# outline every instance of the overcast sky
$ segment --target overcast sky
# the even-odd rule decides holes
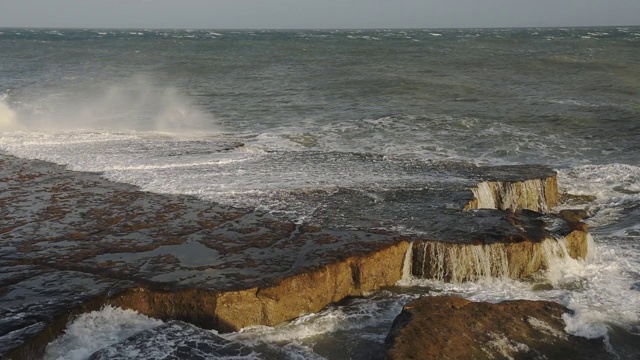
[[[0,27],[86,27],[109,28],[114,27],[141,28],[204,28],[213,29],[246,28],[408,28],[474,27],[561,26],[640,25],[640,0],[0,0]]]

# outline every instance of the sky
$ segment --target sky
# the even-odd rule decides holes
[[[390,28],[510,27],[640,25],[640,0],[0,0],[0,27],[129,28],[282,29]]]

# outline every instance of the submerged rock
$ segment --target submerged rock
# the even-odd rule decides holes
[[[249,359],[266,359],[253,350],[237,343],[230,342],[210,332],[180,321],[173,321],[155,328],[143,331],[123,341],[100,350],[91,355],[87,360],[146,360],[150,359],[181,360],[185,359],[194,360],[221,359],[225,358],[234,359],[244,358]]]
[[[488,276],[522,277],[545,267],[547,256],[586,256],[586,227],[576,226],[552,214],[541,214],[557,202],[556,173],[544,166],[479,167],[457,163],[398,163],[408,171],[421,174],[426,181],[413,187],[357,189],[297,193],[298,199],[317,205],[311,223],[296,224],[265,213],[205,202],[193,197],[147,193],[131,185],[109,182],[97,174],[72,172],[52,164],[0,155],[0,220],[0,305],[0,318],[25,320],[0,323],[0,357],[37,358],[49,340],[61,333],[69,315],[109,303],[165,320],[181,320],[206,328],[232,332],[248,325],[274,325],[320,309],[351,296],[360,296],[395,283],[410,272],[417,276],[432,277],[448,281],[466,281]],[[407,233],[392,231],[398,224],[414,230]],[[474,209],[478,208],[496,205],[496,209]],[[320,154],[294,156],[327,156]],[[472,190],[487,187],[487,191]]]
[[[570,311],[554,302],[520,300],[497,303],[474,302],[454,296],[442,296],[440,297],[424,297],[405,305],[401,314],[396,317],[391,330],[385,341],[385,359],[391,360],[408,359],[610,359],[612,354],[607,353],[602,339],[590,340],[570,335],[564,331],[565,326],[562,316]]]

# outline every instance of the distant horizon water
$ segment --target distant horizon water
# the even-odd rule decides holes
[[[117,27],[55,26],[0,26],[0,29],[66,30],[166,30],[187,31],[191,30],[198,31],[210,31],[214,30],[227,31],[333,31],[351,31],[355,30],[372,31],[378,31],[387,30],[391,31],[414,30],[485,30],[508,29],[550,29],[571,28],[575,29],[596,28],[616,28],[639,27],[640,23],[635,24],[581,25],[543,25],[537,26],[533,25],[529,26],[525,25],[503,26],[475,26],[443,27],[341,27],[313,27],[309,28],[283,27],[282,28],[274,27],[257,28],[247,27],[228,28],[222,27],[162,27],[150,26]]]

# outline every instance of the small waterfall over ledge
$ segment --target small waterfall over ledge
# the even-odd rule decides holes
[[[432,278],[437,280],[456,283],[479,280],[484,278],[509,276],[509,265],[507,253],[501,244],[485,245],[462,245],[437,242],[425,242],[414,247],[415,259],[412,265],[413,274],[422,278]]]
[[[441,242],[415,242],[412,246],[413,253],[411,267],[413,276],[421,278],[429,278],[445,282],[460,283],[468,281],[477,281],[492,278],[521,278],[530,276],[540,270],[548,269],[554,264],[573,258],[584,258],[584,256],[573,256],[571,254],[586,255],[586,249],[577,249],[576,245],[589,243],[586,232],[582,241],[570,241],[566,237],[556,238],[550,237],[538,242],[527,241],[511,243],[500,243],[476,245],[471,245]],[[579,235],[572,233],[572,238]]]
[[[408,244],[406,252],[403,261],[403,267],[402,272],[401,281],[406,282],[411,278],[414,273],[412,269],[413,265],[414,243],[412,242]]]
[[[558,196],[557,175],[545,178],[528,180],[522,181],[486,181],[480,182],[476,187],[470,188],[474,195],[474,199],[465,206],[465,210],[482,209],[512,210],[525,209],[544,213],[548,213],[552,208],[558,204]]]
[[[568,224],[571,229],[565,235],[551,234],[538,241],[530,240],[525,237],[519,241],[503,241],[487,244],[475,244],[425,240],[413,242],[410,246],[411,255],[406,254],[402,280],[406,280],[407,269],[411,269],[411,275],[420,278],[431,278],[441,281],[457,283],[494,278],[520,278],[527,277],[540,270],[548,269],[554,264],[571,259],[586,259],[591,238],[584,223],[580,225]],[[557,175],[521,181],[483,181],[471,189],[475,197],[464,207],[467,211],[480,209],[509,210],[513,212],[521,210],[529,210],[540,213],[549,213],[558,203],[558,194]]]

